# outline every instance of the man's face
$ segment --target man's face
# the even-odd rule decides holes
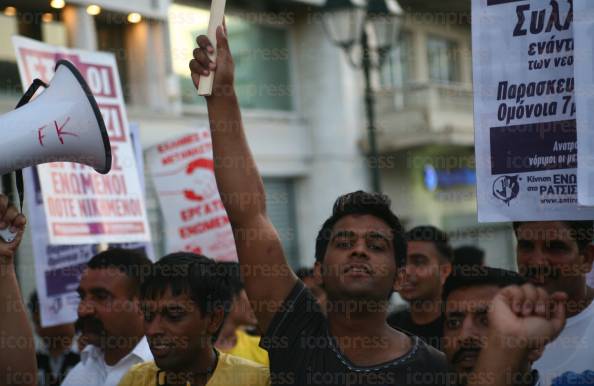
[[[212,338],[222,323],[223,315],[223,310],[219,309],[210,314],[203,314],[193,300],[185,292],[177,296],[172,295],[171,289],[167,289],[163,295],[156,299],[143,299],[144,323],[144,331],[157,366],[164,371],[189,372],[197,368],[204,369],[208,367],[197,362],[199,357],[204,358],[199,353],[210,349]]]
[[[409,241],[406,261],[406,265],[400,272],[398,283],[398,291],[402,298],[408,301],[423,300],[434,300],[440,297],[442,286],[451,270],[451,264],[442,262],[438,251],[433,242],[419,241]]]
[[[394,289],[396,273],[392,232],[388,225],[382,220],[372,215],[347,215],[337,221],[332,230],[330,239],[322,265],[316,263],[316,275],[322,278],[324,288],[328,294],[328,298],[334,300],[386,300]],[[321,267],[323,272],[319,272]]]
[[[445,315],[443,349],[451,366],[455,369],[463,384],[467,383],[468,374],[472,371],[476,363],[480,351],[486,338],[488,329],[488,309],[499,288],[493,285],[485,285],[460,288],[454,291],[448,296],[445,306]]]
[[[137,328],[141,327],[142,318],[138,300],[133,294],[133,287],[132,280],[116,268],[87,269],[83,272],[77,291],[80,297],[80,303],[78,307],[78,318],[76,325],[82,334],[81,339],[88,344],[92,344],[105,350],[116,345],[121,345],[127,343],[123,340],[138,336]]]
[[[517,240],[517,260],[520,272],[528,278],[533,284],[542,286],[550,293],[561,291],[571,294],[575,292],[577,286],[583,286],[583,276],[591,270],[592,264],[589,248],[584,251],[580,251],[571,228],[562,222],[528,222],[520,225],[516,232]]]

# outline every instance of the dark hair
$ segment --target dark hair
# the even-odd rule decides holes
[[[395,259],[398,266],[403,265],[406,258],[406,241],[403,234],[403,229],[398,218],[390,209],[391,201],[387,196],[377,193],[369,193],[362,191],[357,191],[338,197],[333,206],[332,215],[325,221],[316,238],[315,255],[316,261],[321,262],[323,261],[331,236],[331,232],[334,225],[342,218],[348,215],[372,215],[384,221],[391,228],[392,232]]]
[[[578,245],[579,250],[582,251],[590,244],[591,244],[594,238],[594,221],[590,220],[585,221],[559,221],[561,222],[570,228],[570,236],[575,240]],[[513,222],[513,227],[516,238],[518,233],[518,229],[521,225],[531,222],[525,221],[521,221],[517,222]]]
[[[217,271],[221,273],[227,280],[227,284],[231,292],[232,296],[238,296],[244,288],[244,284],[241,276],[241,272],[239,263],[235,262],[218,262],[217,264],[218,266]]]
[[[226,314],[230,306],[232,298],[232,293],[228,278],[215,261],[204,256],[186,252],[180,252],[167,255],[154,264],[150,274],[143,283],[140,296],[144,299],[155,299],[161,297],[169,288],[175,297],[185,292],[203,314],[207,314],[222,306]]]
[[[441,257],[451,263],[453,260],[453,250],[449,242],[449,238],[446,233],[434,226],[427,225],[425,226],[418,226],[408,231],[405,235],[406,241],[417,241],[430,242],[434,245]]]
[[[29,299],[27,305],[30,312],[32,316],[39,312],[39,308],[40,308],[38,296],[37,291],[34,291],[30,294]]]
[[[92,269],[100,269],[115,268],[129,277],[133,283],[133,291],[135,295],[139,295],[140,287],[145,277],[150,271],[152,263],[144,253],[138,249],[132,249],[112,248],[93,256],[87,264],[87,268]]]
[[[489,267],[471,266],[456,266],[445,282],[442,293],[442,297],[445,302],[450,294],[455,290],[466,287],[493,285],[502,288],[511,285],[521,285],[526,283],[526,279],[516,272],[507,270]]]
[[[305,280],[303,279],[309,278],[314,276],[314,273],[313,268],[303,267],[301,267],[295,272],[297,276],[300,280]]]
[[[478,266],[482,266],[484,263],[485,251],[475,246],[465,245],[454,249],[454,265]]]

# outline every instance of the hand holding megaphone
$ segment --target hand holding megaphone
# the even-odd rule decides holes
[[[0,241],[0,257],[12,259],[16,250],[18,247],[22,238],[26,223],[26,219],[24,215],[20,213],[16,207],[9,202],[8,197],[4,195],[0,195],[0,236],[3,238]]]

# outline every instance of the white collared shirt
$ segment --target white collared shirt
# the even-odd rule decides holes
[[[133,365],[144,362],[154,360],[145,336],[143,337],[131,352],[129,353],[113,366],[110,366],[105,363],[103,352],[98,348],[92,345],[87,346],[81,353],[81,361],[72,369],[64,380],[61,386],[117,386],[124,375]]]

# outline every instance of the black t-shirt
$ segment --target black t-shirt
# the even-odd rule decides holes
[[[443,334],[444,319],[443,315],[430,323],[422,325],[416,324],[412,319],[410,311],[409,309],[393,313],[388,317],[387,321],[390,326],[417,336],[423,339],[427,343],[441,351]]]
[[[447,385],[451,383],[444,354],[429,346],[416,337],[412,337],[413,347],[408,353],[389,362],[367,367],[356,366],[343,355],[329,333],[328,322],[312,294],[299,282],[287,298],[283,306],[274,317],[265,335],[261,340],[261,346],[269,351],[271,379],[272,385],[336,385],[363,386],[376,385],[380,386],[397,385]]]

